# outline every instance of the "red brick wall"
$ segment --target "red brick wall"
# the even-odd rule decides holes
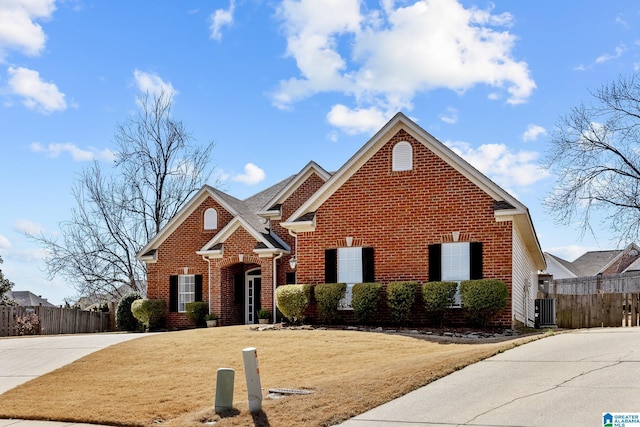
[[[311,233],[301,233],[298,238],[298,283],[318,284],[324,282],[324,249],[345,246],[344,237],[354,237],[354,246],[373,246],[375,251],[375,280],[381,283],[410,280],[422,283],[428,281],[428,244],[450,241],[451,231],[461,232],[461,241],[483,242],[483,277],[503,280],[511,289],[512,245],[512,225],[511,221],[495,222],[492,198],[404,131],[400,130],[316,211],[316,230]],[[391,172],[392,149],[396,142],[409,141],[413,148],[413,171]],[[503,315],[504,324],[511,324],[511,303]]]
[[[282,216],[282,220],[285,221],[324,184],[324,180],[314,173],[305,180],[283,203],[281,208]],[[280,226],[280,221],[271,221],[271,227],[274,232],[290,246],[293,254],[295,251],[295,239],[288,232],[288,230]],[[286,273],[294,271],[290,268],[289,263],[290,256],[286,255],[279,261],[282,268],[278,268],[278,276],[277,281],[278,285],[285,284],[286,280]]]

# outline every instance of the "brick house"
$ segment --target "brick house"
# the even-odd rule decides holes
[[[403,114],[398,113],[335,173],[330,174],[313,162],[294,175],[243,202],[209,186],[203,187],[167,225],[138,253],[138,259],[147,263],[148,297],[166,299],[169,304],[168,322],[170,327],[188,326],[183,310],[185,302],[195,300],[208,301],[211,310],[219,315],[223,325],[254,323],[257,307],[274,309],[274,288],[285,283],[348,283],[348,292],[343,305],[348,310],[351,286],[355,283],[373,281],[385,284],[400,280],[425,281],[494,278],[504,281],[510,290],[510,303],[499,319],[503,325],[522,324],[533,325],[537,272],[545,268],[545,261],[527,208]]]

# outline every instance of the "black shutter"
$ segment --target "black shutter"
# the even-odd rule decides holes
[[[470,280],[483,279],[483,267],[482,246],[482,242],[470,242]]]
[[[325,249],[325,283],[337,283],[337,249]]]
[[[294,272],[287,272],[286,275],[286,284],[296,284],[296,273]]]
[[[362,281],[366,283],[370,283],[375,282],[374,259],[374,247],[364,247],[362,250],[362,275],[363,273]]]
[[[169,300],[169,308],[170,312],[178,312],[178,277],[179,276],[175,275],[170,276]]]
[[[203,276],[201,275],[195,275],[195,301],[203,301]]]
[[[244,304],[244,291],[245,287],[244,276],[243,274],[234,274],[233,278],[234,288],[234,298],[233,302],[237,304]]]
[[[441,244],[433,244],[428,246],[428,257],[429,267],[428,271],[429,275],[428,281],[441,281]]]

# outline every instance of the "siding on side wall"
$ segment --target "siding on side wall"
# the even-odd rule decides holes
[[[513,277],[512,288],[513,312],[514,320],[527,326],[534,327],[534,322],[535,298],[537,289],[537,274],[534,263],[527,251],[522,237],[514,226],[513,233]]]

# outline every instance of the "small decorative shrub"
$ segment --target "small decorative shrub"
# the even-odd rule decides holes
[[[338,315],[338,304],[342,298],[344,298],[346,291],[346,283],[332,283],[330,284],[320,284],[315,286],[314,295],[317,302],[318,313],[320,318],[328,322],[331,322],[337,319]]]
[[[257,311],[257,318],[260,319],[269,319],[271,318],[271,314],[270,310],[263,308]]]
[[[376,313],[381,289],[382,289],[382,285],[377,283],[359,283],[354,285],[352,292],[352,305],[355,317],[359,322],[366,323],[371,320]]]
[[[276,301],[277,307],[286,318],[293,323],[301,323],[303,320],[303,313],[310,304],[312,292],[312,286],[310,285],[292,284],[294,285],[283,285],[276,288]]]
[[[458,286],[456,282],[435,281],[423,284],[422,289],[422,296],[424,305],[426,312],[432,314],[437,322],[442,325],[446,311],[454,302],[456,291]]]
[[[133,301],[143,298],[141,294],[137,292],[130,292],[119,301],[116,311],[116,326],[119,331],[128,331],[133,332],[142,330],[142,325],[133,315],[131,308]]]
[[[218,320],[218,315],[212,312],[211,313],[207,313],[205,316],[205,321]]]
[[[415,300],[415,296],[418,283],[416,282],[392,282],[387,285],[387,303],[391,311],[391,318],[394,323],[405,324],[409,321],[410,314],[412,306]]]
[[[131,306],[131,310],[134,317],[144,325],[147,330],[151,330],[158,329],[162,326],[165,307],[165,300],[157,299],[140,299],[133,301]]]
[[[192,302],[186,303],[186,311],[185,316],[197,327],[202,327],[206,326],[205,316],[208,314],[208,304],[204,302],[200,301]]]
[[[39,317],[34,313],[28,313],[23,316],[15,316],[14,330],[16,334],[21,336],[26,335],[34,335],[38,332],[38,328],[40,324]]]
[[[486,326],[491,319],[498,313],[506,308],[508,297],[508,289],[505,283],[499,280],[491,279],[481,279],[479,280],[470,280],[461,282],[460,289],[461,299],[463,307],[467,310],[471,320],[478,323],[482,326]]]

